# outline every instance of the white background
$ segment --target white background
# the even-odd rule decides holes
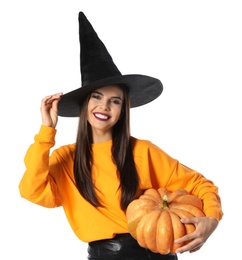
[[[6,0],[0,2],[0,75],[1,97],[0,105],[1,117],[1,137],[0,220],[0,234],[1,242],[0,259],[7,260],[13,259],[38,260],[63,259],[82,260],[86,259],[86,245],[75,236],[67,222],[62,208],[48,209],[35,205],[21,198],[19,194],[18,185],[25,169],[23,162],[24,155],[34,136],[38,132],[41,121],[39,109],[41,100],[44,96],[58,92],[68,92],[81,86],[79,57],[78,12],[83,11],[108,49],[120,71],[124,74],[140,73],[156,77],[162,81],[164,88],[162,95],[151,104],[131,110],[132,134],[137,137],[151,140],[172,156],[188,166],[201,172],[219,187],[225,215],[219,226],[199,252],[181,254],[178,259],[238,259],[241,242],[241,183],[241,118],[242,104],[241,99],[242,73],[242,9],[240,1],[207,0],[203,1],[158,1],[124,0],[120,1],[90,0],[81,1],[45,0],[38,1],[28,0]],[[77,118],[59,118],[56,148],[62,144],[74,142],[77,128]]]

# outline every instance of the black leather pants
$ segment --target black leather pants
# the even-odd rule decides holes
[[[112,239],[108,239],[91,242],[88,245],[88,260],[153,260],[176,260],[178,259],[176,254],[172,254],[162,255],[158,253],[154,253],[147,249],[140,247],[136,240],[129,234],[121,234],[116,236]]]

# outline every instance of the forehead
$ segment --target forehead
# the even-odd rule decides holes
[[[102,87],[95,90],[93,91],[95,92],[99,92],[103,94],[110,94],[108,95],[123,97],[123,89],[118,85],[109,85]]]

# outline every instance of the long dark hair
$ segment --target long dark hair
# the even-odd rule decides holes
[[[133,156],[133,151],[132,138],[130,132],[130,106],[128,89],[124,86],[120,86],[123,90],[124,96],[122,107],[121,116],[117,123],[114,125],[112,135],[112,159],[117,167],[117,173],[120,180],[121,198],[120,205],[123,210],[125,210],[130,202],[134,199],[139,184],[139,180]],[[87,107],[91,92],[81,105],[79,122],[76,141],[76,146],[74,162],[74,175],[77,187],[81,195],[90,203],[95,206],[102,206],[102,205],[96,194],[94,185],[92,179],[92,132],[91,127],[87,119]]]

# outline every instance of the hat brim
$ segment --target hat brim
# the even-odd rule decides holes
[[[130,104],[131,108],[141,106],[150,102],[157,98],[162,93],[163,89],[163,85],[159,79],[144,75],[136,74],[131,74],[129,75],[122,75],[106,78],[84,85],[81,87],[65,94],[61,98],[58,105],[58,115],[65,117],[79,117],[80,109],[80,105],[86,96],[95,89],[109,85],[118,84],[124,85],[129,88],[130,98]]]

